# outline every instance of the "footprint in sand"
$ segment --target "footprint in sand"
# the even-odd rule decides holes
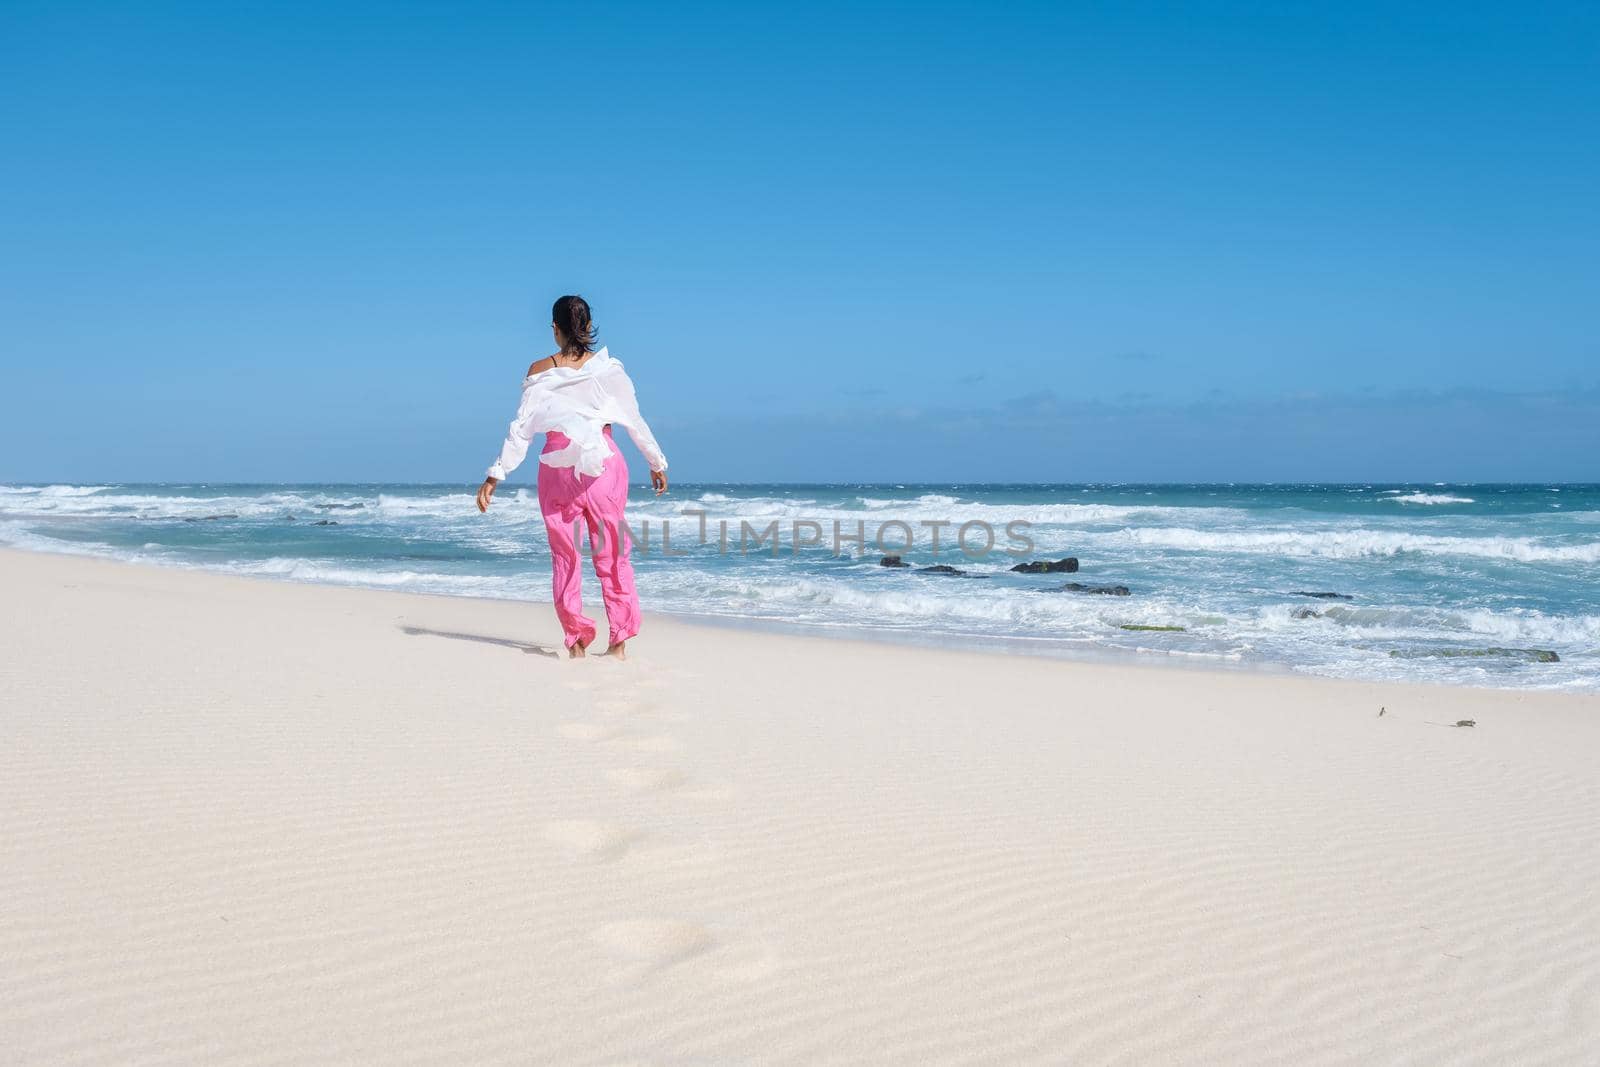
[[[680,787],[688,781],[682,772],[672,769],[631,767],[614,769],[606,772],[607,779],[620,788],[633,793],[643,793],[662,792]]]
[[[556,731],[561,737],[571,740],[594,742],[605,741],[621,735],[622,727],[582,722],[570,722],[559,726]]]
[[[692,800],[708,802],[718,802],[731,800],[735,795],[732,786],[725,783],[704,783],[684,791],[681,795]]]
[[[669,919],[636,919],[610,923],[595,930],[591,936],[595,943],[609,955],[622,960],[655,965],[671,964],[704,951],[712,946],[714,939],[704,927],[686,921]]]
[[[635,687],[642,689],[654,689],[658,690],[668,688],[673,684],[671,680],[659,677],[646,677],[638,679],[634,683]]]
[[[591,820],[558,820],[546,824],[543,833],[546,840],[565,849],[578,857],[601,861],[614,859],[622,855],[642,834],[622,825]]]
[[[654,704],[650,702],[630,697],[620,696],[599,699],[595,701],[595,707],[602,712],[618,715],[643,714],[653,710]]]
[[[742,945],[728,951],[721,960],[720,977],[727,982],[743,985],[766,980],[786,969],[786,961],[775,949],[766,945]]]
[[[610,739],[613,744],[640,752],[665,753],[681,751],[683,746],[675,738],[665,735],[638,736],[620,735]]]

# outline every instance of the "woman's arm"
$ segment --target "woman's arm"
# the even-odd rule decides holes
[[[623,424],[633,442],[648,462],[652,473],[652,483],[658,493],[665,492],[667,485],[665,473],[668,465],[667,460],[648,425],[640,413],[634,387],[629,376],[619,368],[611,384],[611,392],[621,411]]]
[[[533,414],[537,404],[536,390],[530,385],[524,387],[523,395],[516,414],[508,426],[507,434],[499,454],[487,472],[488,477],[497,481],[502,480],[523,461],[532,442],[533,432],[531,427]]]
[[[486,511],[498,482],[504,480],[509,473],[522,463],[531,444],[534,433],[532,426],[539,402],[538,390],[529,382],[524,385],[517,413],[508,426],[507,435],[498,456],[487,471],[486,478],[477,495],[477,504],[480,512]],[[530,378],[534,371],[530,367]]]

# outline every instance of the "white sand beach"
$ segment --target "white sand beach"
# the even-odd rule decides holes
[[[1148,1064],[1592,1063],[1600,1046],[1600,698],[1049,660],[708,628],[650,616],[628,663],[562,661],[551,607],[265,581],[4,550],[0,576],[0,1060],[7,1063]]]

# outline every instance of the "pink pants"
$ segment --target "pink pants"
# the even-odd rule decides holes
[[[539,465],[537,486],[540,508],[546,524],[553,569],[553,602],[568,647],[592,642],[597,632],[594,621],[583,614],[581,592],[581,562],[574,530],[576,520],[581,516],[588,530],[595,573],[599,579],[612,645],[631,638],[639,631],[640,611],[630,557],[631,541],[622,522],[629,488],[627,462],[612,442],[611,455],[599,477],[580,475],[574,468]],[[569,438],[554,430],[546,435],[545,452],[567,446]]]

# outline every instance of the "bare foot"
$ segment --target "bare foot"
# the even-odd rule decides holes
[[[586,649],[589,642],[585,641],[578,641],[569,647],[569,659],[586,658]]]
[[[625,661],[627,657],[625,647],[627,641],[621,641],[610,645],[604,655],[619,661]]]

